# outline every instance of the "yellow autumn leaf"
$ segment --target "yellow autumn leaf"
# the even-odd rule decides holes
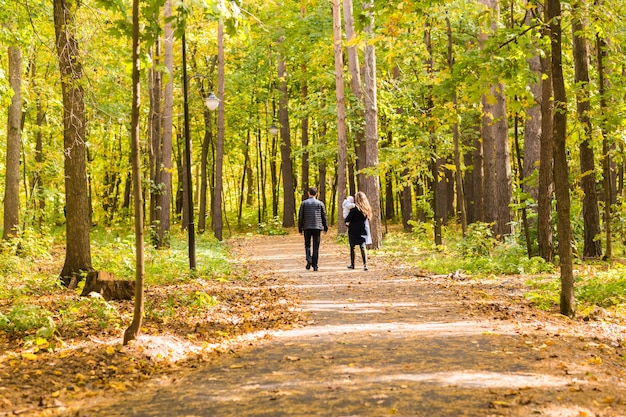
[[[107,346],[106,350],[106,354],[110,356],[114,355],[116,352],[116,350],[114,346]]]
[[[33,353],[29,352],[23,352],[21,355],[23,359],[29,360],[33,360],[34,361],[38,359],[37,355]]]
[[[60,395],[60,391],[58,390],[54,392],[51,395],[52,398],[58,398]]]
[[[127,388],[125,383],[120,381],[111,381],[110,383],[109,381],[109,386],[114,389],[121,391],[125,391]]]

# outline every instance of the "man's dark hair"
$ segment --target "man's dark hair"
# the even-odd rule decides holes
[[[316,187],[310,187],[308,190],[309,195],[314,196],[317,194],[317,191]]]

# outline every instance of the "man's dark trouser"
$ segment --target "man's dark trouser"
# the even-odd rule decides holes
[[[318,266],[319,252],[320,242],[321,230],[311,229],[305,229],[304,232],[305,247],[306,257],[307,262],[310,262],[314,268]],[[313,244],[312,251],[311,250],[311,239]]]

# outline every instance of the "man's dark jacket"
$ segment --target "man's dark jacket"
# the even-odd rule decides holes
[[[314,197],[310,197],[302,202],[300,206],[298,218],[298,228],[299,232],[303,232],[305,230],[321,230],[328,231],[326,212],[324,204]]]

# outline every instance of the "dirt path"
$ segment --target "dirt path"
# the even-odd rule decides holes
[[[486,304],[472,299],[473,289],[453,280],[417,278],[372,257],[369,271],[346,269],[347,248],[335,244],[330,234],[323,236],[319,272],[305,271],[302,241],[299,235],[250,239],[239,249],[251,268],[280,274],[302,296],[302,308],[308,315],[307,325],[301,328],[277,332],[244,349],[225,354],[185,375],[153,384],[147,392],[129,393],[108,405],[106,400],[72,415],[89,416],[412,416],[626,416],[626,384],[624,380],[622,350],[612,340],[601,340],[585,334],[584,324],[550,316],[540,317],[521,306],[507,304],[504,313],[493,306],[502,305],[492,301]]]

